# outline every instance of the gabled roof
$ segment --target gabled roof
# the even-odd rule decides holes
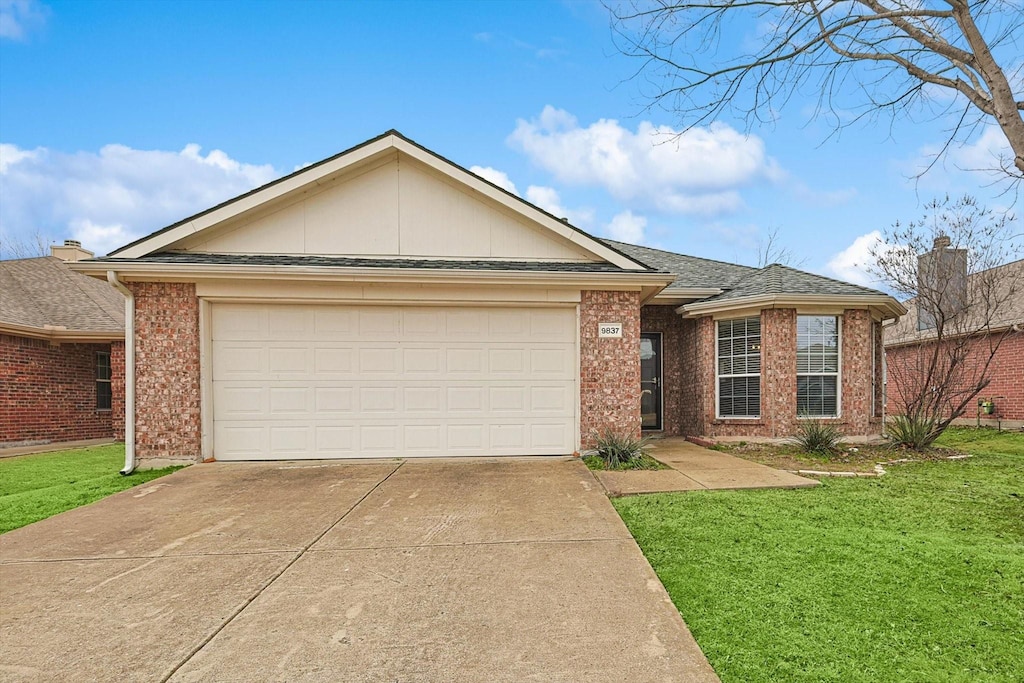
[[[108,284],[73,271],[66,263],[53,257],[0,261],[0,331],[18,335],[59,340],[86,339],[118,339],[124,337],[124,297]]]
[[[643,271],[648,269],[645,265],[520,197],[511,193],[413,141],[394,129],[342,152],[152,233],[110,253],[111,257],[136,258],[167,250],[175,242],[261,208],[271,202],[298,195],[327,182],[350,169],[396,151],[407,155],[477,192],[598,257],[611,263],[626,271]]]

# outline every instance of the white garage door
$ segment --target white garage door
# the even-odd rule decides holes
[[[577,361],[575,310],[570,308],[431,307],[212,304],[214,458],[221,460],[480,455],[552,455],[573,453],[575,442]]]

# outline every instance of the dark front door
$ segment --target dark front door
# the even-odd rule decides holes
[[[661,346],[662,338],[660,333],[641,333],[640,348],[641,370],[641,413],[643,429],[658,430],[662,429],[662,369]]]

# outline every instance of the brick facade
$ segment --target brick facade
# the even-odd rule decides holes
[[[698,434],[700,401],[696,400],[700,391],[696,369],[697,357],[697,320],[684,318],[675,311],[676,306],[652,305],[643,307],[641,311],[641,332],[646,333],[660,333],[662,341],[662,404],[663,416],[661,434],[673,436]]]
[[[125,437],[125,341],[116,341],[111,343],[111,374],[113,386],[121,388],[119,391],[115,390],[112,396],[112,405],[111,422],[112,432],[115,439],[123,442]]]
[[[6,446],[92,439],[113,438],[112,410],[98,410],[96,406],[96,353],[112,351],[110,343],[73,343],[53,344],[49,341],[0,334],[0,446]],[[111,384],[115,404],[123,394],[123,378],[119,385],[115,377]]]
[[[580,314],[580,433],[583,448],[593,448],[595,435],[607,430],[636,436],[640,435],[640,361],[639,357],[640,325],[639,292],[593,291],[586,290],[581,293]],[[621,338],[599,338],[597,325],[603,322],[622,322],[623,333]]]
[[[199,331],[199,308],[194,283],[127,283],[135,298],[136,422],[136,455],[142,468],[147,466],[146,460],[201,460]]]
[[[979,394],[979,398],[991,398],[995,405],[995,411],[991,417],[983,417],[980,423],[994,425],[997,419],[1015,421],[1024,421],[1024,332],[1009,332],[1002,341],[989,367],[990,384]],[[902,394],[906,373],[916,367],[915,359],[921,351],[919,346],[909,345],[887,348],[889,409],[890,413],[898,413],[902,403]],[[980,363],[988,355],[986,339],[982,338],[975,342]],[[974,423],[977,418],[976,405],[971,405],[962,417]]]
[[[760,312],[762,337],[761,414],[757,419],[717,418],[716,388],[717,381],[715,352],[716,324],[713,318],[683,319],[669,306],[645,306],[642,312],[642,331],[663,333],[664,434],[726,438],[780,438],[792,435],[797,424],[796,403],[796,309],[766,309]],[[841,416],[833,421],[847,436],[872,436],[881,432],[881,420],[872,415],[872,389],[876,392],[875,410],[881,414],[881,360],[880,327],[865,309],[850,309],[843,312],[841,339]],[[875,351],[874,365],[872,361],[872,347]],[[877,345],[871,346],[873,334]],[[872,369],[876,379],[872,384]]]

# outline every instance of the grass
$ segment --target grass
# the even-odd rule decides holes
[[[644,454],[630,461],[621,463],[617,466],[613,467],[608,467],[605,461],[600,457],[596,455],[590,455],[582,457],[584,462],[590,470],[596,470],[600,471],[605,470],[619,471],[636,470],[659,470],[668,469],[670,468],[649,455]]]
[[[775,444],[771,443],[741,442],[737,443],[723,443],[713,446],[712,450],[724,452],[772,467],[785,470],[799,470],[803,469],[833,471],[873,472],[876,464],[904,459],[921,460],[945,460],[951,455],[960,453],[947,444],[922,452],[903,449],[887,444],[843,444],[834,454],[824,454],[809,452],[792,443]]]
[[[124,462],[124,445],[112,445],[14,457],[0,460],[0,534],[100,499],[112,494],[165,475],[179,468],[169,468],[137,472],[125,477],[118,473]]]
[[[938,445],[965,450],[976,457],[963,460],[926,461],[894,466],[879,479],[826,479],[814,489],[664,494],[614,499],[615,505],[665,585],[701,647],[724,682],[785,681],[1019,681],[1024,667],[1024,435],[960,429],[948,431]]]

